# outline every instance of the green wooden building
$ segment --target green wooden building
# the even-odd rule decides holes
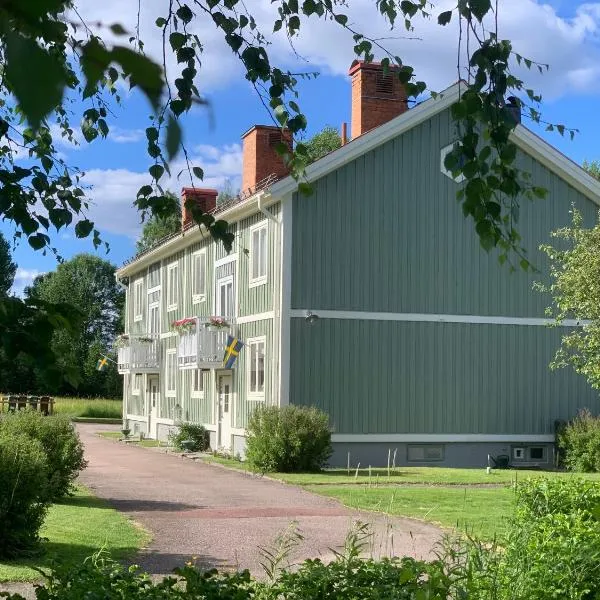
[[[544,314],[550,299],[531,289],[534,281],[547,281],[548,263],[538,248],[554,229],[568,225],[573,204],[592,225],[600,204],[600,185],[569,159],[520,124],[513,134],[520,167],[532,173],[532,182],[549,190],[546,200],[522,201],[519,230],[538,273],[511,272],[482,250],[472,224],[464,218],[455,197],[460,182],[444,169],[443,158],[456,139],[450,108],[460,95],[459,84],[407,111],[402,88],[376,65],[357,64],[352,66],[352,141],[314,163],[307,171],[315,191],[310,197],[298,196],[296,185],[271,147],[278,141],[290,141],[275,128],[256,126],[244,134],[242,193],[237,200],[216,208],[216,190],[186,190],[182,193],[229,222],[236,239],[229,255],[183,212],[182,231],[124,265],[116,275],[127,286],[126,335],[119,341],[119,369],[124,375],[124,416],[132,429],[160,439],[180,420],[204,424],[211,432],[211,446],[244,455],[247,418],[257,403],[315,405],[329,413],[335,445],[331,463],[373,465],[387,464],[388,452],[395,452],[396,464],[463,466],[487,466],[488,456],[508,456],[512,465],[552,467],[555,459],[555,423],[572,418],[583,407],[599,413],[600,400],[584,379],[570,370],[550,371],[548,367],[566,328],[578,323],[551,328]],[[224,370],[222,360],[228,334],[245,342],[232,368]]]

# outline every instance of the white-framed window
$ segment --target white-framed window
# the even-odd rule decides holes
[[[265,357],[266,339],[264,336],[259,338],[247,339],[247,363],[248,393],[250,397],[264,399],[265,385]]]
[[[177,309],[178,301],[178,263],[173,263],[167,267],[167,311],[173,311]]]
[[[216,288],[216,301],[215,305],[216,313],[219,316],[231,318],[235,316],[234,297],[234,281],[233,276],[227,276],[217,281]]]
[[[253,226],[250,230],[250,246],[249,279],[249,286],[254,286],[266,283],[267,279],[268,256],[267,226],[267,222],[265,221]]]
[[[446,156],[452,151],[456,143],[454,142],[442,148],[440,154],[440,169],[442,173],[457,183],[462,183],[465,179],[464,175],[461,174],[456,177],[454,177],[451,171],[446,168],[445,163]]]
[[[134,289],[134,321],[141,321],[143,317],[143,279],[135,280]]]
[[[132,382],[132,395],[140,395],[142,386],[142,374],[140,373],[136,373],[133,375]]]
[[[206,266],[207,262],[206,257],[206,249],[193,253],[191,258],[192,262],[191,269],[192,267],[192,303],[198,303],[203,302],[206,298]]]
[[[203,371],[199,369],[192,370],[192,381],[191,396],[195,398],[199,398],[204,396],[204,375]]]
[[[167,397],[176,397],[177,388],[177,358],[175,349],[169,349],[166,354],[166,387],[165,391]]]
[[[407,445],[407,460],[413,462],[427,462],[440,461],[444,460],[444,445],[427,444],[422,445]]]
[[[148,309],[148,332],[153,335],[157,335],[160,334],[160,307],[158,302],[154,302],[149,304]]]

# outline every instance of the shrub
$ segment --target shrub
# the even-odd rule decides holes
[[[210,443],[209,432],[201,425],[189,423],[183,423],[178,426],[176,431],[172,431],[169,435],[169,441],[177,450],[190,450],[196,452],[202,452],[208,450]],[[189,441],[194,442],[186,449],[181,443],[185,441]]]
[[[40,442],[22,434],[9,434],[0,432],[0,558],[12,558],[23,554],[35,547],[39,540],[39,532],[46,514],[47,504],[48,464],[43,447]]]
[[[568,469],[580,472],[600,472],[600,416],[593,416],[589,410],[583,410],[575,418],[563,428],[559,435],[559,446],[563,453],[563,460]]]
[[[330,428],[327,414],[316,408],[289,405],[281,408],[274,406],[258,406],[251,415],[247,429],[247,438],[246,457],[251,468],[263,472],[307,472],[320,470],[332,453]]]
[[[43,448],[48,464],[48,484],[46,488],[49,501],[56,501],[68,495],[71,491],[73,483],[79,473],[86,465],[84,458],[83,446],[76,431],[68,418],[60,416],[45,417],[39,413],[26,410],[4,415],[0,420],[0,433],[13,434],[24,434],[40,442]]]

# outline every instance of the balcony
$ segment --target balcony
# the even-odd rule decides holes
[[[200,317],[180,320],[175,326],[179,336],[177,358],[177,364],[180,369],[202,369],[219,368],[223,366],[223,359],[228,335],[235,335],[235,320],[231,318],[219,317]],[[220,321],[222,325],[215,327],[214,323]]]
[[[159,371],[159,337],[157,334],[139,335],[130,335],[126,334],[119,337],[115,344],[118,351],[118,372],[122,374],[133,372],[150,373]]]

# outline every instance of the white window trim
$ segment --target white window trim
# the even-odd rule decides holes
[[[147,328],[148,332],[160,336],[161,334],[161,312],[160,301],[156,301],[148,304],[148,315]],[[152,322],[150,317],[153,308],[158,308],[158,331],[154,332],[149,331],[151,330]]]
[[[246,363],[246,387],[248,400],[260,401],[264,401],[265,397],[265,389],[261,392],[251,391],[251,351],[250,349],[252,345],[262,343],[264,344],[264,349],[265,359],[263,364],[264,372],[264,388],[266,388],[267,379],[266,368],[267,364],[266,357],[266,351],[267,347],[266,342],[266,335],[246,339],[247,358]]]
[[[215,289],[215,295],[214,304],[215,308],[214,315],[231,318],[235,318],[237,313],[236,300],[236,288],[234,275],[227,275],[216,280]],[[223,314],[223,308],[220,304],[221,300],[220,288],[229,284],[231,282],[233,289],[233,298],[232,315],[227,315]]]
[[[171,312],[177,310],[178,302],[179,291],[177,288],[177,301],[174,303],[168,303],[173,299],[170,297],[171,291],[170,281],[171,279],[171,271],[176,270],[178,276],[178,263],[176,262],[168,265],[167,270],[167,312]],[[177,276],[175,283],[178,284]],[[174,286],[178,288],[178,285]]]
[[[208,264],[206,248],[193,253],[191,256],[191,270],[192,304],[198,304],[206,301],[207,277],[207,268]],[[200,294],[193,294],[196,280],[195,261],[197,256],[204,256],[204,293]]]
[[[139,373],[134,373],[131,378],[132,391],[131,392],[132,396],[139,396],[141,393],[141,389],[143,378],[143,376]],[[135,386],[139,375],[140,386],[141,387],[137,388]]]
[[[268,253],[269,243],[268,221],[266,219],[252,226],[249,231],[250,238],[250,259],[248,263],[248,275],[249,287],[251,288],[266,284],[267,280],[269,262],[268,261],[269,251]],[[265,246],[266,251],[265,262],[265,274],[256,278],[252,276],[253,251],[252,244],[253,236],[254,232],[265,228],[266,234]]]
[[[170,398],[176,397],[177,393],[177,382],[178,370],[176,352],[178,351],[175,349],[170,349],[166,351],[165,376],[165,397]],[[168,388],[169,384],[170,375],[169,370],[169,356],[174,354],[175,358],[172,364],[175,375],[174,380],[175,384],[175,388],[171,390]]]
[[[200,369],[195,370],[191,370],[192,376],[191,394],[191,398],[199,399],[203,399],[205,395],[204,387],[203,383],[204,375],[203,371]],[[202,390],[198,391],[194,390],[194,376],[198,371],[200,377],[200,381],[202,382]]]
[[[142,297],[143,285],[143,279],[135,280],[134,287],[134,322],[142,321],[143,317],[143,301]],[[138,315],[137,313],[138,303],[139,305],[140,311]]]
[[[457,142],[456,141],[442,148],[440,152],[440,169],[442,173],[457,183],[461,183],[465,180],[465,176],[461,173],[456,177],[453,176],[452,172],[445,168],[445,159],[447,155],[453,148]]]

